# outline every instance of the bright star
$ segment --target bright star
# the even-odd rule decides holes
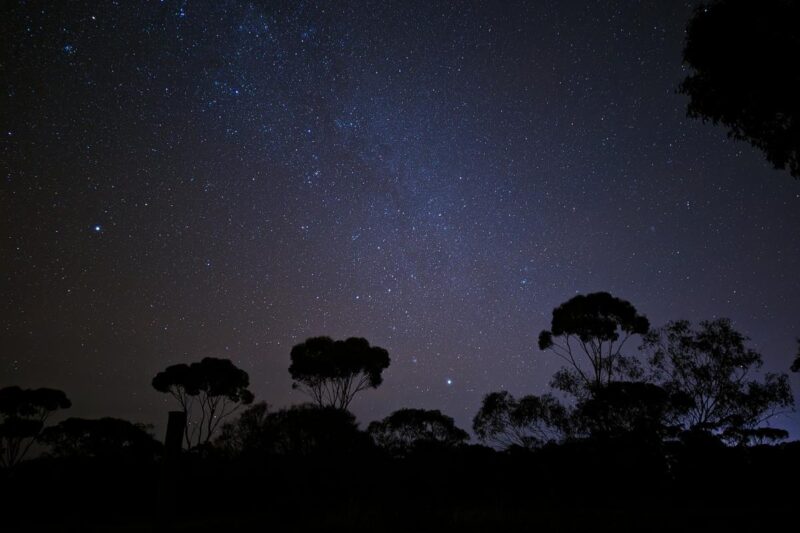
[[[453,380],[449,378],[446,379],[446,383],[449,387],[450,386],[453,384]]]
[[[92,227],[95,232],[100,232],[102,228],[101,227],[100,225],[96,225]]]

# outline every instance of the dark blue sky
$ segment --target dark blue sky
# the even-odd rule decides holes
[[[677,86],[686,74],[680,60],[685,27],[695,2],[575,1],[495,2],[262,2],[257,1],[5,2],[1,21],[0,114],[2,339],[0,383],[63,388],[73,400],[72,416],[116,416],[162,425],[170,401],[150,388],[150,378],[165,365],[209,356],[228,357],[249,372],[256,397],[280,406],[304,400],[291,390],[288,369],[290,347],[312,335],[361,336],[388,349],[393,360],[380,390],[363,393],[352,405],[362,424],[402,406],[440,408],[467,428],[484,393],[505,388],[516,394],[543,392],[559,361],[536,348],[536,335],[548,325],[552,308],[578,293],[605,290],[629,300],[657,326],[670,319],[730,317],[764,355],[767,370],[787,371],[800,333],[800,181],[769,167],[754,148],[727,139],[724,129],[688,119]],[[798,418],[782,419],[798,435]]]

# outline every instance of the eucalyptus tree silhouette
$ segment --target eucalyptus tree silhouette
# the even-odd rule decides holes
[[[235,419],[225,422],[221,427],[219,435],[215,440],[215,445],[230,457],[247,452],[261,451],[265,448],[266,429],[270,422],[272,413],[269,406],[266,402],[261,401],[250,405],[241,411],[240,415]]]
[[[549,350],[570,365],[556,372],[552,383],[554,387],[577,397],[582,397],[611,382],[620,379],[638,379],[641,375],[641,369],[636,359],[622,354],[622,349],[632,335],[645,335],[649,329],[649,320],[639,313],[631,303],[603,292],[574,296],[553,310],[551,329],[540,332],[538,344],[541,350]]]
[[[615,381],[604,386],[591,397],[580,401],[575,409],[573,420],[577,432],[595,439],[601,439],[625,437],[631,438],[640,443],[660,444],[665,438],[676,438],[680,432],[679,418],[689,408],[689,397],[681,392],[673,393],[655,384],[642,382]]]
[[[359,454],[369,446],[369,438],[358,427],[355,416],[347,410],[333,407],[321,407],[311,404],[302,404],[272,413],[267,420],[269,450],[275,454],[304,456],[315,455],[328,455]]]
[[[541,396],[527,395],[518,400],[506,391],[492,392],[484,397],[480,409],[473,419],[473,430],[482,442],[506,448],[517,446],[532,449],[547,443],[561,441],[569,432],[570,411],[549,393]]]
[[[762,365],[761,355],[746,345],[748,338],[733,328],[729,319],[722,318],[701,323],[695,329],[690,322],[683,320],[670,322],[665,326],[648,334],[642,348],[650,354],[650,365],[655,371],[655,376],[668,391],[680,392],[688,396],[689,404],[682,418],[686,429],[710,431],[723,434],[732,439],[749,439],[751,433],[779,411],[790,409],[794,401],[786,374],[766,373],[760,381],[754,374]],[[755,438],[766,433],[758,431],[752,434]]]
[[[311,404],[302,404],[271,412],[267,404],[260,402],[245,409],[238,418],[224,424],[215,445],[228,456],[264,457],[269,455],[306,457],[311,456],[339,455],[362,451],[369,445],[369,438],[359,430],[354,415],[348,411],[332,407],[321,407]]]
[[[52,455],[58,457],[85,457],[126,458],[146,460],[153,459],[160,449],[162,445],[154,439],[147,426],[115,418],[106,417],[97,419],[69,418],[53,426],[47,428],[42,432],[41,441],[50,447]]]
[[[800,95],[800,77],[797,73],[797,59],[800,55],[800,41],[797,37],[800,24],[800,3],[790,0],[718,0],[698,7],[688,25],[686,42],[683,54],[684,62],[693,70],[680,85],[680,92],[689,96],[688,115],[724,124],[732,138],[747,141],[761,150],[776,168],[787,168],[795,178],[800,178]]]
[[[293,380],[293,388],[300,389],[312,398],[313,402],[321,407],[334,407],[340,409],[347,409],[356,394],[368,388],[376,388],[383,382],[382,373],[390,364],[388,350],[375,346],[371,346],[365,338],[351,338],[335,341],[328,336],[310,338],[292,348],[289,372]]]
[[[396,456],[403,456],[415,450],[428,449],[447,449],[465,443],[469,438],[468,433],[456,426],[453,418],[443,414],[438,410],[432,410],[405,408],[394,412],[382,420],[370,423],[367,430],[376,444],[381,448]]]
[[[46,388],[32,389],[22,389],[16,386],[10,386],[0,390],[0,466],[10,468],[22,461],[32,445],[40,435],[48,418],[53,411],[70,407],[71,403],[64,392],[59,390]]]
[[[186,415],[187,422],[184,436],[188,448],[209,442],[222,421],[242,407],[253,402],[254,394],[248,390],[249,378],[247,372],[235,366],[230,359],[207,358],[189,365],[181,364],[169,366],[153,378],[152,385],[157,391],[170,394],[177,400]],[[191,417],[199,409],[199,418]]]

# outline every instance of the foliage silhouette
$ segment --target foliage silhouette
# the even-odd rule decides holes
[[[438,410],[430,410],[405,408],[396,411],[380,421],[375,421],[369,424],[367,431],[378,447],[382,448],[395,456],[404,456],[416,450],[446,449],[464,444],[469,438],[468,433],[456,426],[453,418],[443,414]]]
[[[679,418],[689,407],[689,398],[683,393],[670,394],[666,389],[652,383],[619,381],[610,383],[600,389],[591,397],[580,402],[575,411],[575,422],[580,431],[594,438],[606,439],[625,436],[630,437],[641,443],[657,444],[669,437],[677,437],[680,431]]]
[[[0,389],[0,444],[0,466],[10,468],[19,463],[25,456],[42,431],[49,415],[56,410],[69,408],[72,404],[64,392],[59,390],[46,388],[32,389],[22,389],[16,386],[10,386]]]
[[[377,388],[382,382],[382,373],[390,364],[389,354],[385,349],[370,345],[365,338],[351,338],[335,341],[327,336],[310,338],[292,348],[289,371],[293,381],[293,388],[302,389],[319,407],[333,407],[346,410],[356,394],[368,388]]]
[[[688,115],[724,124],[732,138],[746,141],[763,151],[775,168],[786,169],[796,178],[800,177],[800,85],[796,63],[800,53],[800,40],[797,36],[800,25],[800,3],[789,0],[720,0],[698,7],[688,25],[686,44],[683,53],[684,62],[694,70],[681,84],[679,91],[689,96]]]
[[[227,456],[234,456],[255,451],[262,451],[266,448],[267,426],[270,413],[268,404],[262,401],[251,405],[241,411],[240,415],[234,420],[226,422],[221,426],[220,433],[214,444],[221,449]]]
[[[797,348],[797,353],[793,362],[790,368],[791,372],[800,372],[800,338],[796,340],[798,345]]]
[[[185,437],[187,448],[210,442],[221,422],[242,407],[253,403],[254,395],[248,390],[249,378],[247,372],[235,366],[230,360],[206,357],[199,362],[173,365],[158,373],[152,380],[152,385],[157,391],[170,394],[178,401],[187,418]],[[199,419],[191,419],[195,406],[200,410]]]
[[[687,320],[674,321],[646,336],[642,348],[650,353],[650,363],[662,385],[669,392],[686,394],[690,400],[681,420],[687,429],[713,431],[732,437],[736,435],[746,436],[748,430],[753,430],[781,410],[789,409],[794,402],[786,374],[767,373],[759,382],[752,374],[762,366],[761,355],[746,346],[747,338],[732,327],[730,320],[722,318],[709,321],[702,321],[696,330]]]
[[[606,292],[599,292],[574,297],[553,310],[551,329],[540,332],[538,344],[541,350],[549,350],[568,363],[568,367],[560,369],[554,376],[552,385],[556,388],[580,398],[619,378],[638,379],[642,372],[635,358],[624,355],[621,350],[632,335],[645,335],[649,329],[649,320],[644,316],[639,314],[633,305]]]
[[[729,441],[744,445],[762,445],[773,444],[788,439],[789,435],[788,431],[779,428],[765,427],[746,428],[734,426],[730,426],[721,436]]]
[[[150,434],[147,426],[115,418],[106,417],[98,419],[69,418],[44,430],[40,440],[49,446],[53,457],[83,457],[126,458],[145,460],[155,458],[161,448],[161,444]]]
[[[322,407],[312,404],[304,404],[270,412],[267,404],[260,402],[248,408],[234,421],[225,424],[215,444],[230,456],[243,455],[286,455],[299,456],[334,455],[354,453],[369,447],[369,438],[359,430],[354,415],[348,411],[333,407]]]
[[[547,443],[556,443],[562,441],[569,432],[570,411],[553,396],[546,394],[541,396],[527,395],[518,400],[506,391],[492,392],[484,397],[480,409],[473,419],[473,430],[482,442],[506,448],[517,446],[530,449],[539,447]]]

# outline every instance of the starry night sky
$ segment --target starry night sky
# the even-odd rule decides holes
[[[547,0],[524,2],[457,2],[119,1],[109,2],[4,2],[0,16],[0,174],[0,282],[2,322],[0,385],[61,387],[73,401],[70,416],[115,416],[163,426],[171,399],[152,390],[149,380],[165,365],[212,356],[230,358],[249,373],[256,397],[278,406],[304,401],[287,374],[291,346],[313,335],[362,336],[389,350],[392,360],[381,388],[360,394],[352,408],[363,424],[403,406],[439,408],[467,428],[485,393],[505,388],[515,394],[543,393],[559,361],[535,347],[539,330],[548,327],[552,308],[576,294],[604,290],[629,300],[657,326],[671,319],[730,317],[764,355],[766,370],[787,371],[800,333],[800,181],[770,168],[759,151],[727,139],[724,129],[685,118],[686,99],[675,91],[687,71],[681,64],[684,29],[696,2]],[[781,420],[797,437],[798,417]]]

